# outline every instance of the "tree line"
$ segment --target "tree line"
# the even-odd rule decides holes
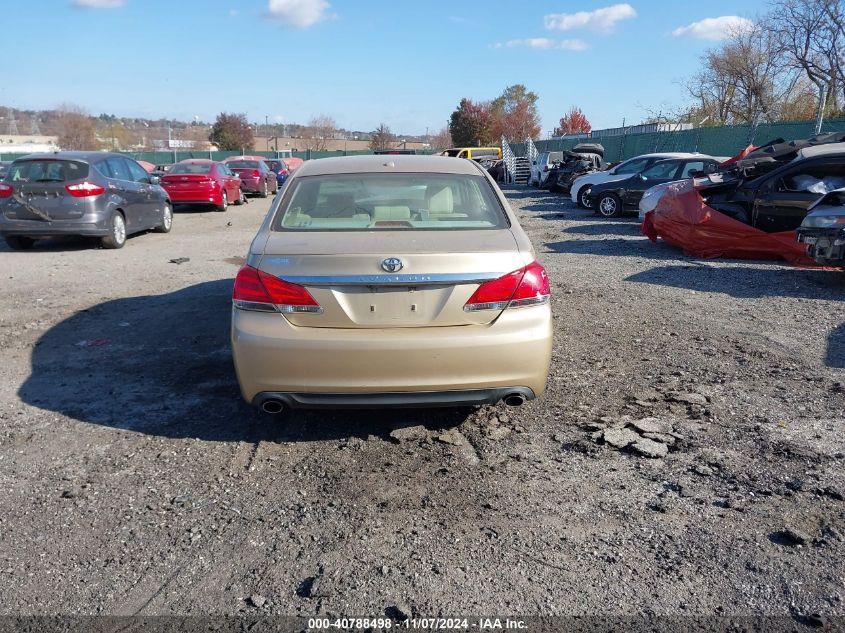
[[[687,82],[687,90],[694,103],[682,116],[693,123],[715,125],[812,119],[816,116],[821,94],[825,94],[824,114],[829,117],[845,116],[845,3],[841,0],[771,0],[768,12],[747,25],[734,29],[720,45],[707,51],[701,58],[701,69]]]

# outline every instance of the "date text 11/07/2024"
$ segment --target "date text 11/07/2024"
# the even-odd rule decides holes
[[[523,620],[504,618],[479,618],[474,620],[467,618],[407,618],[403,620],[394,620],[390,618],[308,618],[308,628],[315,630],[337,630],[382,629],[439,630],[527,630],[527,625]]]

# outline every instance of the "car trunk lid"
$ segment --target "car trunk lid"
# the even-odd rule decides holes
[[[324,311],[320,314],[298,313],[284,315],[294,325],[306,327],[357,328],[381,328],[450,326],[490,323],[501,311],[491,310],[467,312],[462,309],[479,284],[520,268],[527,263],[510,229],[492,230],[430,231],[356,231],[322,232],[317,240],[313,232],[272,232],[265,245],[258,267],[265,272],[290,282],[305,286]]]

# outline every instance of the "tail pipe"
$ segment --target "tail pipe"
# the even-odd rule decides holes
[[[279,400],[273,399],[269,399],[264,401],[261,405],[261,409],[266,413],[271,414],[277,414],[281,413],[284,409],[284,404]]]
[[[504,403],[509,406],[514,407],[520,406],[526,402],[526,398],[524,394],[516,392],[506,395],[503,399]]]

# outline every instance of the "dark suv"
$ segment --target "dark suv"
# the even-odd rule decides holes
[[[158,184],[158,179],[149,175],[136,161],[118,154],[98,152],[57,152],[46,154],[33,154],[14,161],[0,184],[0,234],[12,249],[29,249],[37,239],[71,235],[99,237],[104,248],[122,248],[129,234],[149,230],[168,233],[172,225],[172,206],[167,194]]]

